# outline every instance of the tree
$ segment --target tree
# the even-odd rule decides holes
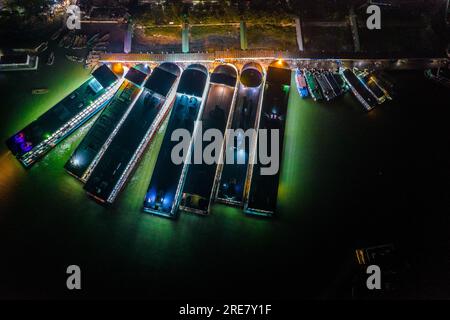
[[[25,15],[30,17],[33,16],[37,15],[45,11],[47,7],[51,4],[49,0],[8,0],[9,4],[14,6],[23,8],[25,11]]]

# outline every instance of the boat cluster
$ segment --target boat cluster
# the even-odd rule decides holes
[[[368,111],[372,110],[376,105],[384,103],[388,99],[392,99],[393,86],[392,81],[386,79],[388,76],[381,72],[370,72],[367,70],[359,70],[355,68],[353,70],[342,68],[337,72],[329,70],[307,69],[297,68],[295,76],[296,82],[299,94],[302,98],[306,98],[310,96],[316,101],[324,100],[328,101],[332,100],[350,90]]]
[[[103,34],[97,33],[88,38],[88,35],[79,33],[75,31],[70,31],[67,33],[65,33],[68,29],[62,28],[57,31],[51,36],[51,40],[56,41],[59,39],[58,46],[68,49],[77,50],[87,49],[88,51],[87,58],[85,54],[82,55],[66,54],[66,58],[71,61],[78,62],[85,62],[86,67],[96,63],[101,52],[105,52],[109,46],[109,42],[110,34],[108,33]]]
[[[303,69],[297,68],[295,76],[298,91],[302,98],[306,98],[310,96],[316,101],[324,100],[329,101],[343,94],[348,89],[340,74],[329,70],[307,69]]]

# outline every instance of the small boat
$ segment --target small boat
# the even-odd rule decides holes
[[[296,71],[295,79],[296,81],[297,89],[299,93],[302,98],[305,98],[309,96],[308,87],[304,76],[302,71],[298,68]]]
[[[37,53],[41,53],[45,51],[48,47],[48,42],[42,42],[40,45],[35,48],[35,50]]]
[[[324,72],[322,71],[316,71],[313,75],[317,83],[318,83],[324,98],[328,101],[333,100],[336,96],[336,94],[333,89],[331,85],[327,79]]]
[[[67,39],[65,43],[64,47],[68,49],[69,48],[71,47],[74,41],[75,37],[72,35],[70,35]]]
[[[109,45],[109,41],[104,41],[100,42],[97,42],[95,45],[95,47],[100,46],[107,46]]]
[[[107,49],[107,47],[95,46],[97,47],[93,47],[93,50],[98,51],[106,51]]]
[[[32,94],[44,94],[48,93],[49,90],[46,88],[34,88],[36,89],[32,89]]]
[[[71,44],[71,48],[73,48],[77,46],[78,46],[79,38],[79,37],[80,36],[76,35],[73,40]]]
[[[61,35],[64,29],[65,28],[61,28],[59,29],[51,36],[51,40],[54,41]]]
[[[65,46],[68,40],[68,39],[70,36],[71,35],[67,34],[63,37],[62,37],[58,44],[58,46],[63,47]]]
[[[447,69],[438,68],[440,69],[434,70],[429,69],[425,71],[425,77],[439,84],[448,88],[450,88],[450,71]]]
[[[105,34],[98,39],[99,42],[105,41],[109,40],[110,35],[111,34],[107,33]]]
[[[66,58],[71,61],[76,62],[83,62],[84,60],[84,58],[70,55],[66,55]]]
[[[334,92],[336,97],[341,95],[343,92],[341,85],[337,82],[335,77],[332,72],[328,71],[325,71],[324,74],[325,77],[328,82],[332,88]]]
[[[338,73],[333,73],[333,76],[336,82],[341,89],[341,93],[344,93],[348,91],[349,89],[349,88],[346,83],[342,78],[342,76]]]
[[[54,52],[51,52],[49,56],[47,61],[47,65],[53,65],[54,61]]]
[[[311,95],[314,100],[314,101],[323,100],[323,96],[320,90],[319,85],[316,80],[314,76],[310,71],[306,70],[304,72],[307,84],[308,84],[309,90]]]
[[[86,36],[84,35],[78,35],[72,47],[72,49],[78,50],[86,48]]]
[[[97,39],[100,34],[98,33],[97,33],[93,35],[87,42],[88,45],[90,45]]]

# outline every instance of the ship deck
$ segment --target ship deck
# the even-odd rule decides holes
[[[134,166],[140,154],[145,146],[143,142],[149,133],[149,130],[153,128],[151,135],[157,128],[163,118],[161,113],[168,111],[163,108],[166,101],[166,96],[161,94],[167,94],[175,82],[178,77],[173,74],[157,67],[146,81],[143,91],[117,133],[93,171],[86,183],[84,187],[88,194],[101,201],[107,202],[111,203],[130,171]]]
[[[350,69],[346,69],[342,73],[347,82],[356,92],[368,105],[371,108],[375,107],[377,103],[374,98],[368,90],[357,77]]]
[[[226,153],[233,154],[233,164],[226,161],[222,169],[220,183],[218,187],[217,199],[221,202],[237,205],[241,205],[243,201],[243,196],[246,178],[250,152],[253,146],[250,146],[250,138],[240,135],[240,138],[236,138],[229,142],[227,146]],[[244,132],[248,129],[255,129],[257,117],[259,115],[260,99],[264,84],[262,83],[257,87],[246,87],[240,82],[237,96],[236,103],[230,128],[236,130],[241,128]]]
[[[202,122],[202,130],[197,133],[203,135],[205,131],[211,128],[218,129],[224,135],[230,113],[232,106],[236,82],[236,76],[213,73],[211,76],[211,82],[200,121]],[[217,163],[211,164],[206,164],[203,160],[201,164],[192,163],[189,167],[183,191],[183,197],[181,207],[183,210],[202,214],[207,214],[209,210],[209,206],[216,176]],[[207,143],[202,146],[202,154],[205,149]]]
[[[270,140],[270,130],[279,130],[279,162],[281,165],[282,152],[288,100],[291,81],[291,69],[269,67],[267,74],[266,87],[264,95],[260,120],[259,129],[268,129],[268,149],[270,150],[271,141]],[[260,171],[262,165],[258,160],[251,168],[250,188],[245,202],[244,209],[245,213],[260,215],[272,215],[276,210],[279,177],[280,173],[279,171],[274,175],[262,175]],[[268,115],[277,115],[275,119]],[[260,142],[258,140],[258,148]]]
[[[176,164],[171,160],[171,153],[175,145],[179,143],[178,141],[172,141],[171,137],[173,132],[177,129],[183,129],[188,130],[192,136],[194,130],[195,122],[198,118],[207,79],[207,70],[202,71],[188,68],[182,74],[178,88],[176,98],[167,126],[165,133],[144,202],[144,211],[154,214],[174,218],[177,214],[181,188],[184,182],[184,173],[187,167],[186,163]]]
[[[132,106],[134,101],[140,92],[140,86],[147,75],[135,69],[130,69],[125,77],[124,81],[105,109],[104,109],[65,165],[65,169],[74,176],[83,181],[87,179],[89,174],[87,170],[92,170],[93,162],[101,155],[101,151],[106,147],[105,143],[111,139]],[[131,82],[130,79],[134,80],[135,83]],[[138,76],[134,75],[138,72]]]

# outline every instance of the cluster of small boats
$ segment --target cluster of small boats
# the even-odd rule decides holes
[[[97,33],[88,39],[87,35],[81,34],[69,33],[60,39],[58,45],[63,48],[78,50],[82,49],[89,48],[93,50],[107,50],[107,46],[109,45],[109,37],[110,37],[109,33],[103,34],[105,35],[100,36],[100,33]]]
[[[296,82],[299,94],[302,98],[306,98],[310,96],[316,101],[324,100],[329,101],[343,94],[347,89],[346,85],[339,74],[328,70],[304,69],[297,68],[295,76]]]
[[[93,50],[91,51],[90,51],[85,61],[85,68],[87,69],[95,67],[96,64],[97,66],[100,57],[100,53],[102,52]]]
[[[81,57],[73,55],[66,55],[68,54],[65,55],[68,60],[75,62],[80,62],[80,63],[84,61],[85,60],[84,57]]]
[[[391,94],[393,90],[393,86],[392,82],[386,79],[383,73],[372,73],[365,70],[359,70],[341,69],[339,73],[328,70],[304,69],[297,68],[295,76],[296,82],[299,94],[302,98],[306,98],[310,96],[316,101],[324,100],[329,101],[337,97],[350,90],[366,109],[368,111],[372,110],[376,105],[384,103],[388,99],[392,99]]]
[[[76,50],[85,49],[87,46],[87,36],[85,35],[79,35],[71,34],[69,33],[60,40],[58,44],[60,47],[69,48]]]
[[[87,59],[85,55],[82,56],[70,54],[66,54],[66,58],[71,61],[80,63],[85,62],[87,66],[91,65],[98,60],[99,54],[107,50],[109,43],[110,34],[106,33],[102,35],[99,33],[93,34],[90,38],[85,34],[78,34],[75,32],[69,32],[63,36],[65,29],[61,28],[54,33],[51,37],[51,40],[56,41],[60,38],[57,46],[69,49],[76,50],[87,49],[89,50]],[[53,63],[53,57],[49,57],[49,64]]]
[[[88,45],[92,50],[97,51],[106,51],[109,44],[109,39],[110,35],[111,34],[107,33],[101,36],[99,35],[101,34],[97,34],[90,38],[89,42],[88,40]]]

